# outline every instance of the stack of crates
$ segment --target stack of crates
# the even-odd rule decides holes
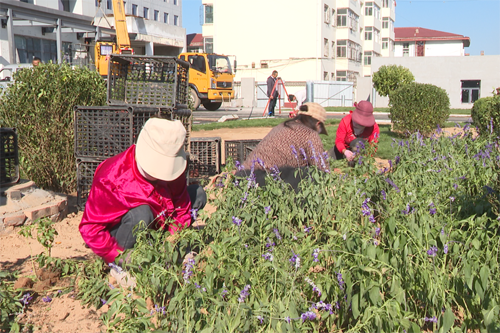
[[[17,131],[13,128],[0,128],[0,187],[14,184],[18,182],[20,178],[19,171],[18,142],[17,139]]]
[[[220,173],[221,160],[220,153],[221,137],[210,137],[208,138],[191,138],[190,143],[189,177],[194,183],[195,182],[203,178],[216,175]]]
[[[260,142],[260,139],[253,140],[225,140],[225,159],[227,164],[229,158],[232,158],[233,161],[238,161],[243,163],[247,157]]]
[[[173,120],[177,119],[182,122],[187,132],[185,145],[185,149],[188,153],[190,149],[190,137],[192,121],[191,111],[187,108],[189,89],[188,80],[189,64],[174,57],[158,56],[126,55],[112,55],[109,62],[107,85],[107,106],[75,106],[75,153],[77,168],[77,204],[82,210],[88,197],[96,168],[103,161],[124,151],[136,142],[138,135],[146,121],[152,117],[159,117]]]

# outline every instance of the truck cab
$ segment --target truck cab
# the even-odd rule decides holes
[[[210,53],[187,52],[179,54],[179,58],[190,63],[189,75],[190,97],[194,111],[202,104],[207,110],[212,111],[218,110],[224,101],[231,101],[234,97],[233,83],[234,77],[234,72],[228,56]]]

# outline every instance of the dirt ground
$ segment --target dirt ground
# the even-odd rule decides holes
[[[57,281],[46,291],[39,292],[28,307],[26,313],[21,314],[22,322],[34,325],[36,331],[60,333],[74,332],[85,333],[103,332],[107,329],[99,322],[99,316],[107,309],[106,305],[99,310],[82,306],[79,301],[75,300],[73,292],[57,297],[59,288],[64,286],[64,281]],[[18,234],[19,228],[11,228],[4,233],[0,234],[0,271],[19,271],[21,277],[34,277],[36,268],[29,258],[44,251],[36,239],[26,239]],[[76,196],[68,196],[69,212],[67,218],[57,223],[55,227],[58,233],[52,252],[53,257],[67,259],[65,258],[83,259],[93,256],[92,250],[86,248],[78,230],[78,226],[83,214],[76,209]],[[248,139],[262,139],[272,128],[249,128],[244,130],[240,129],[225,129],[193,132],[191,137],[219,137],[223,140]],[[377,167],[382,168],[388,166],[387,160],[377,160]],[[445,129],[450,136],[459,129]],[[45,302],[41,299],[48,295],[53,299],[49,302]]]

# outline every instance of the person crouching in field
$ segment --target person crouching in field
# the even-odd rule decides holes
[[[192,220],[191,211],[203,208],[206,202],[206,195],[203,189],[197,185],[187,186],[186,173],[187,161],[183,147],[187,132],[180,121],[155,118],[151,118],[145,124],[138,137],[137,144],[133,145],[123,152],[102,162],[97,168],[79,229],[86,244],[106,262],[120,265],[127,261],[130,255],[130,250],[125,259],[121,252],[133,248],[136,242],[135,227],[139,229],[151,228],[167,230],[172,234],[190,225]]]
[[[302,176],[295,177],[294,172],[296,168],[302,168],[304,171],[307,166],[315,165],[320,169],[324,171],[328,171],[328,157],[325,151],[319,134],[327,134],[324,123],[326,119],[326,112],[324,108],[317,103],[304,103],[299,110],[297,116],[282,123],[277,126],[270,131],[248,156],[241,166],[245,169],[236,173],[236,176],[247,176],[253,168],[258,183],[262,186],[265,184],[266,169],[271,171],[278,169],[281,174],[281,178],[286,182],[290,183],[295,191]]]
[[[357,147],[360,141],[364,143],[367,142],[375,144],[378,143],[380,132],[379,128],[375,121],[373,114],[373,105],[368,101],[361,101],[355,105],[355,110],[350,112],[347,116],[343,117],[336,132],[335,146],[329,150],[329,155],[335,159],[342,159],[344,158],[351,162],[355,158]]]

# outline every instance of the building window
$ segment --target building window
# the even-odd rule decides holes
[[[159,12],[158,10],[154,10],[154,21],[158,21],[159,19]]]
[[[384,8],[389,8],[389,0],[382,0],[383,9]]]
[[[324,81],[328,81],[329,77],[328,72],[324,72],[323,75],[323,79]]]
[[[374,16],[376,19],[380,19],[380,8],[375,2],[373,7],[374,9],[373,14],[374,12]]]
[[[373,38],[372,32],[373,28],[374,27],[365,27],[365,40],[372,40]]]
[[[331,43],[332,54],[332,58],[336,57],[335,56],[335,43],[333,40]]]
[[[204,21],[205,24],[213,24],[213,5],[205,5],[204,16],[205,20]]]
[[[335,9],[331,9],[331,18],[333,18],[332,21],[332,26],[335,26],[335,18],[334,20],[335,16]]]
[[[174,15],[174,25],[177,26],[179,25],[178,19],[180,18],[176,15]]]
[[[324,41],[324,57],[329,57],[329,40],[325,38]]]
[[[347,55],[348,59],[361,63],[362,59],[362,50],[361,45],[358,44],[349,40],[348,39],[347,48]]]
[[[353,11],[349,10],[349,27],[353,32],[357,32],[358,31],[359,21],[359,16],[354,13]]]
[[[204,49],[206,53],[213,53],[213,38],[211,37],[209,38],[204,38]]]
[[[330,10],[328,5],[326,3],[324,6],[324,22],[328,24],[330,23]]]
[[[336,81],[347,81],[347,71],[337,71],[336,74]]]
[[[46,62],[53,61],[55,64],[57,61],[57,50],[56,41],[54,40],[43,39],[15,36],[14,40],[16,51],[18,55],[20,63],[31,63],[34,57],[38,57],[41,58],[42,62]]]
[[[331,79],[329,80],[334,81],[335,81],[335,75],[332,71],[331,75]]]
[[[385,17],[383,18],[382,27],[384,29],[388,29],[389,27],[389,17]]]
[[[133,16],[137,16],[138,6],[139,5],[133,4],[132,5],[132,14]]]
[[[149,13],[149,8],[145,7],[143,9],[143,17],[146,19],[148,19]]]
[[[373,2],[366,2],[365,5],[365,16],[373,16]]]
[[[409,55],[409,43],[403,43],[403,55],[404,57],[408,57]]]
[[[462,90],[461,95],[461,102],[464,103],[473,103],[480,98],[480,85],[481,81],[479,80],[462,80],[461,83]]]
[[[168,24],[169,13],[168,15],[168,13],[164,13],[163,18],[164,23]]]
[[[342,27],[346,27],[347,25],[347,9],[338,9],[337,12],[337,26]]]
[[[173,4],[176,5],[178,4],[178,1],[177,0],[173,0]]]
[[[347,41],[345,40],[338,40],[337,43],[337,57],[340,58],[346,58],[347,56]],[[338,77],[338,73],[337,71],[337,75]]]
[[[382,49],[388,49],[389,47],[389,38],[383,38],[382,41]]]
[[[374,34],[374,40],[376,43],[380,43],[380,31],[378,29],[374,28],[373,30]]]
[[[371,64],[372,52],[370,51],[365,51],[364,54],[364,65],[366,66],[370,66]]]
[[[109,10],[113,9],[112,8],[112,2],[111,0],[107,0],[106,3],[106,8]]]

